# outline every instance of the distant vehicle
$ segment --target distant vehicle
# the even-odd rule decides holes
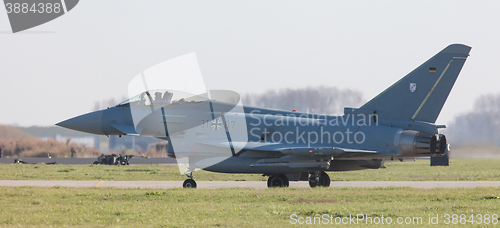
[[[184,164],[187,168],[182,172],[190,178],[184,182],[183,187],[197,187],[192,174],[197,169],[227,173],[260,173],[268,177],[268,187],[282,187],[289,186],[289,181],[306,180],[311,187],[320,186],[330,186],[330,178],[326,171],[344,171],[381,168],[386,159],[395,159],[442,156],[449,148],[446,138],[443,134],[439,134],[438,129],[446,126],[434,124],[469,54],[471,47],[460,44],[451,44],[359,108],[344,108],[344,116],[336,116],[244,106],[239,103],[240,98],[238,94],[230,91],[210,91],[210,96],[203,94],[196,95],[175,91],[156,91],[148,90],[114,107],[86,114],[57,123],[58,126],[100,135],[132,135],[149,136],[169,140],[168,155],[177,158],[179,164]]]
[[[134,155],[133,155],[112,154],[108,155],[102,154],[97,158],[99,159],[92,164],[96,165],[100,164],[105,165],[129,165],[129,162],[132,157],[134,157]]]

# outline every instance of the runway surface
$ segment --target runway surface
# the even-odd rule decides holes
[[[177,188],[182,187],[183,181],[50,181],[28,180],[0,180],[0,186],[8,186],[12,187],[27,186],[50,187],[58,186],[65,187],[104,187],[127,188],[156,188],[160,189]],[[487,187],[500,187],[500,181],[335,181],[331,181],[331,187],[408,187],[429,189],[436,188],[464,188]],[[267,181],[197,181],[198,188],[247,188],[262,189],[267,188]],[[300,182],[290,182],[290,187],[309,188],[308,182],[302,181]]]
[[[91,164],[95,161],[97,161],[97,158],[21,158],[21,160],[30,163],[51,163],[56,162],[56,164],[78,164],[82,165],[87,164]],[[133,165],[136,164],[177,164],[175,159],[167,157],[155,157],[149,158],[137,157],[133,157],[129,163]],[[7,164],[13,164],[15,160],[14,158],[0,158],[0,163]]]

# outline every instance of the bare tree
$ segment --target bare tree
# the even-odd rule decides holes
[[[300,112],[311,112],[325,114],[343,114],[343,107],[358,107],[362,104],[364,100],[361,92],[348,89],[340,89],[336,87],[319,86],[317,87],[309,87],[294,89],[289,88],[277,90],[269,90],[261,94],[247,94],[242,96],[243,104],[247,105],[270,108],[289,110],[296,110]]]

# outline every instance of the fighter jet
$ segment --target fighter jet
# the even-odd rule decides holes
[[[321,186],[330,187],[329,171],[346,171],[366,169],[376,169],[384,167],[384,160],[442,156],[450,149],[445,135],[439,133],[439,129],[446,126],[434,124],[472,48],[461,44],[453,44],[448,46],[359,108],[346,107],[342,116],[297,112],[290,110],[277,110],[242,105],[239,94],[231,91],[208,91],[202,94],[192,94],[167,88],[154,90],[146,89],[135,96],[113,107],[75,117],[55,124],[62,127],[100,135],[125,135],[146,136],[169,140],[168,155],[177,159],[181,173],[189,177],[182,186],[186,188],[196,188],[196,183],[193,178],[193,172],[200,169],[214,172],[229,173],[255,173],[269,176],[267,187],[288,187],[290,181],[308,181],[311,187]],[[143,74],[142,81],[146,81]]]

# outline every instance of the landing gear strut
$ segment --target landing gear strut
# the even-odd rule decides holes
[[[323,171],[316,171],[312,173],[311,174],[309,178],[309,186],[312,187],[321,186],[325,187],[329,187],[330,185],[330,179],[327,173]]]
[[[271,175],[269,178],[267,183],[268,187],[289,187],[289,181],[286,175],[282,174],[278,174],[280,175]]]
[[[190,179],[186,179],[183,183],[183,188],[197,188],[197,184],[196,183],[193,179],[193,176],[191,171],[189,175],[187,173],[186,176]]]

